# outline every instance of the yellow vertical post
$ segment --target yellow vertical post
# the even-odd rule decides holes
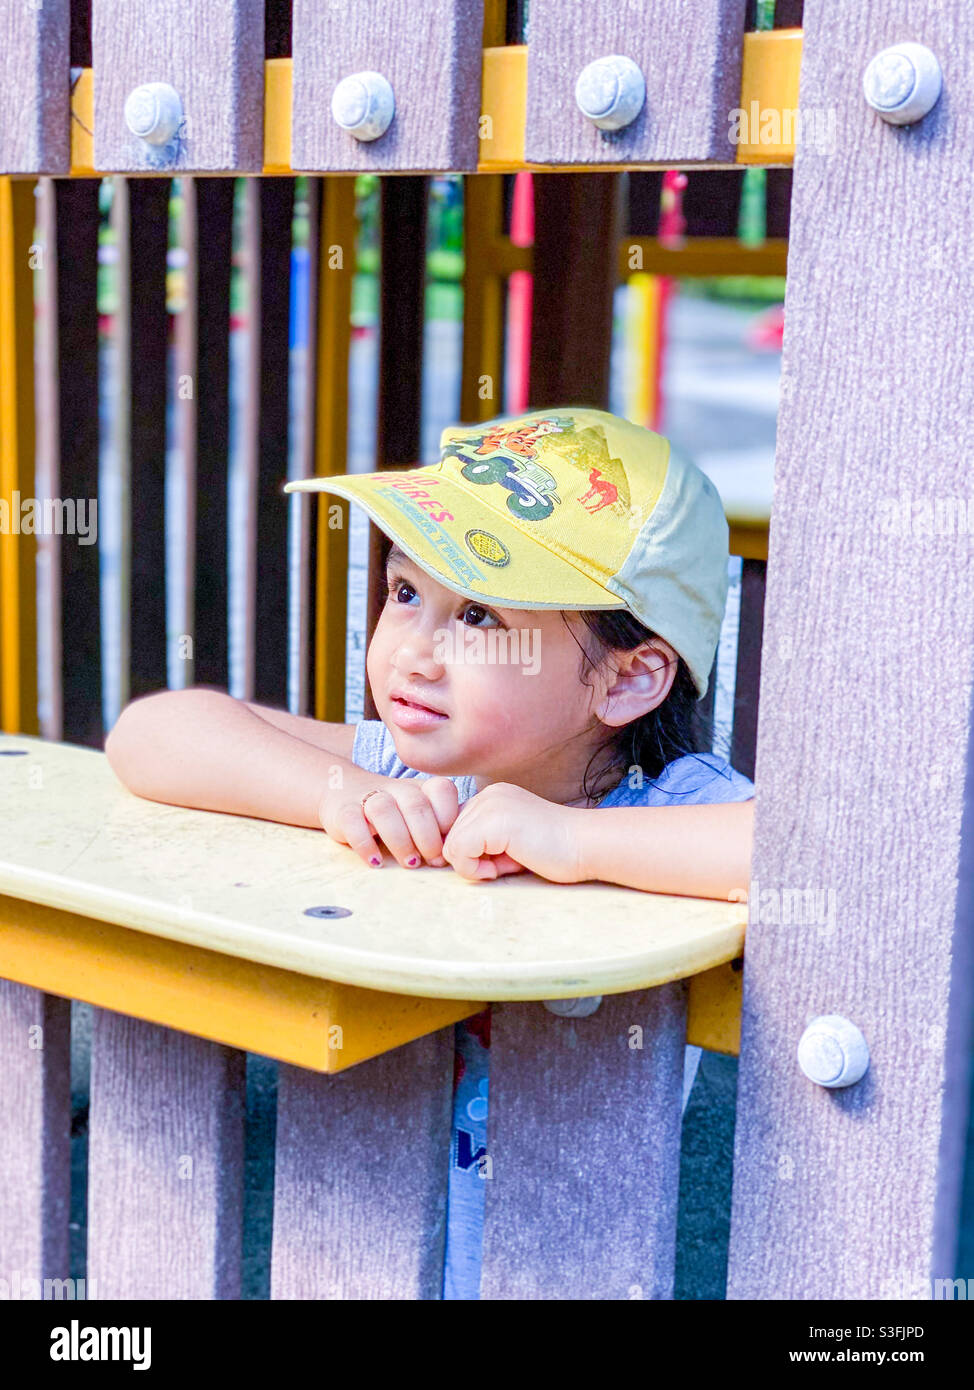
[[[5,733],[38,734],[36,598],[36,536],[21,530],[21,503],[34,498],[35,484],[34,320],[33,270],[30,256],[35,224],[35,179],[0,178],[0,725]]]
[[[503,411],[502,351],[504,280],[496,265],[493,249],[503,232],[503,175],[473,174],[464,176],[463,343],[460,402],[461,418],[465,423],[489,419]]]
[[[347,471],[348,383],[351,293],[356,254],[355,176],[326,176],[322,180],[322,207],[318,253],[318,305],[316,347],[315,474],[320,476]],[[317,504],[317,557],[315,581],[315,717],[330,722],[345,722],[349,503],[345,499],[320,494]]]
[[[626,365],[626,417],[634,422],[652,428],[658,409],[658,367],[660,296],[661,276],[646,272],[635,272],[628,278]]]

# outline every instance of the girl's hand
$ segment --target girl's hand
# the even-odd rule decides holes
[[[460,875],[471,880],[484,880],[527,870],[558,883],[580,882],[586,878],[582,864],[582,841],[584,820],[578,809],[555,804],[512,784],[494,782],[465,802],[444,841],[443,855]]]
[[[433,866],[445,866],[443,839],[458,815],[458,791],[451,778],[435,776],[425,779],[377,777],[373,779],[379,788],[362,806],[360,798],[364,793],[360,785],[355,793],[345,789],[330,789],[323,794],[317,810],[322,827],[333,839],[352,848],[368,864],[377,859],[381,866],[382,856],[376,835],[404,868],[418,867],[423,860]]]

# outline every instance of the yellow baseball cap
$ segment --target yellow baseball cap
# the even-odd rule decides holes
[[[674,648],[689,668],[701,699],[706,692],[727,598],[728,527],[719,494],[711,480],[658,433],[602,410],[567,405],[442,430],[439,463],[373,473],[306,478],[286,483],[284,492],[331,492],[356,502],[427,574],[462,596],[508,608],[627,609]]]

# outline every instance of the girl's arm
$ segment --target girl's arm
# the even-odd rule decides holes
[[[199,809],[227,812],[311,828],[322,829],[319,807],[325,791],[338,787],[355,797],[393,780],[371,773],[317,741],[326,738],[345,739],[350,754],[354,726],[331,726],[270,710],[260,715],[228,693],[209,687],[193,687],[180,691],[164,691],[132,701],[122,712],[104,744],[107,758],[119,780],[135,794],[157,801]],[[319,730],[309,729],[314,743],[279,726],[286,722],[294,726],[319,724]]]
[[[581,817],[580,881],[595,879],[659,893],[741,901],[748,899],[755,800],[686,806],[573,809],[572,814]]]
[[[465,803],[444,842],[443,855],[464,878],[480,881],[526,869],[555,882],[570,883],[598,880],[651,892],[738,901],[747,900],[753,831],[754,799],[745,802],[658,807],[578,808],[553,803],[512,783],[492,783]]]

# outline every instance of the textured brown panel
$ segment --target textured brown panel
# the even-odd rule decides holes
[[[620,174],[533,174],[535,202],[535,235],[530,387],[531,408],[570,404],[608,409],[613,300],[616,285],[620,205]]]
[[[107,171],[174,172],[195,170],[258,171],[262,168],[264,91],[264,0],[223,0],[203,6],[190,0],[93,0],[92,25],[95,130],[94,168]],[[163,146],[150,145],[130,131],[123,116],[126,99],[135,88],[148,82],[168,82],[179,94],[185,119],[171,140]]]
[[[21,1281],[68,1278],[70,1167],[70,1002],[6,980],[0,980],[0,1050],[4,1076],[0,1091],[0,1245],[4,1280],[10,1285],[19,1276]],[[22,1293],[8,1292],[9,1298],[41,1297],[27,1292],[22,1283]]]
[[[271,1299],[440,1299],[442,1288],[455,1031],[450,1027],[332,1077],[285,1065],[279,1067]]]
[[[55,376],[51,384],[56,400],[58,482],[52,490],[57,497],[92,500],[98,498],[99,467],[97,274],[98,270],[99,180],[90,179],[52,180],[56,245],[51,307],[56,324]],[[80,544],[77,537],[63,536],[59,544],[60,586],[60,626],[62,718],[59,739],[101,749],[103,740],[99,545]]]
[[[381,180],[381,254],[379,380],[376,450],[376,469],[420,463],[421,434],[422,370],[424,340],[425,276],[428,179],[418,177]],[[369,551],[366,644],[367,649],[385,601],[384,565],[389,543],[383,532],[369,521]],[[379,717],[366,681],[364,719]]]
[[[481,1299],[673,1299],[687,985],[682,980],[651,990],[606,996],[593,1016],[575,1019],[553,1016],[540,1002],[496,1005],[492,1009],[485,1221]]]
[[[837,147],[823,154],[809,141],[796,148],[783,364],[761,676],[756,822],[743,1000],[728,1298],[855,1299],[931,1297],[930,1279],[952,1275],[967,1116],[971,1023],[972,785],[970,724],[974,641],[974,554],[970,534],[895,534],[890,500],[968,498],[974,433],[968,382],[974,339],[968,266],[974,190],[967,174],[974,137],[974,10],[961,0],[924,10],[922,38],[944,65],[945,91],[930,115],[913,127],[889,127],[863,101],[860,76],[874,53],[915,31],[916,10],[904,0],[865,0],[851,8],[807,0],[801,80],[803,108],[836,112]],[[804,1077],[794,1057],[800,1035],[814,1015],[843,1014],[860,1028],[870,1048],[871,1066],[858,1085],[830,1092]],[[815,892],[797,924],[781,925],[784,889]]]
[[[789,169],[767,169],[765,173],[766,181],[766,235],[769,239],[776,238],[787,238],[790,230],[790,212],[793,181],[793,171]]]
[[[236,1299],[240,1297],[245,1096],[245,1053],[104,1009],[93,1009],[88,1162],[88,1276],[97,1282],[97,1299]]]
[[[70,166],[69,136],[70,96],[68,79],[70,18],[68,0],[44,0],[43,5],[20,2],[0,6],[0,173],[67,173]]]
[[[475,171],[479,152],[478,126],[482,60],[483,0],[431,0],[420,9],[402,0],[370,0],[369,5],[326,5],[317,0],[293,0],[293,78],[292,167],[297,170],[338,171]],[[393,87],[397,112],[387,131],[375,141],[361,142],[334,122],[331,111],[332,92],[341,79],[366,69],[381,72]]]
[[[629,219],[627,230],[628,234],[636,236],[656,236],[659,224],[663,171],[648,171],[638,172],[632,171],[626,177],[628,189]]]
[[[563,0],[531,0],[525,158],[544,164],[702,161],[734,164],[735,148],[728,138],[728,111],[738,104],[745,0],[589,0],[566,7]],[[630,126],[615,132],[598,130],[578,109],[574,93],[577,76],[588,63],[611,54],[623,54],[640,65],[646,84],[646,102]]]

